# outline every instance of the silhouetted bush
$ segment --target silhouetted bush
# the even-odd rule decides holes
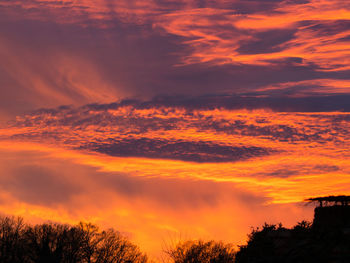
[[[230,263],[234,262],[235,256],[235,252],[231,244],[225,244],[221,242],[211,241],[206,242],[202,241],[186,241],[178,244],[175,248],[167,250],[166,252],[170,257],[172,262],[177,263]]]
[[[251,262],[276,262],[272,260],[276,257],[276,248],[274,242],[274,234],[277,231],[283,231],[282,225],[277,226],[275,225],[270,225],[265,223],[261,230],[258,228],[253,230],[248,236],[247,246],[241,246],[236,256],[236,262],[244,263]]]
[[[181,242],[166,251],[169,261],[173,263],[301,263],[316,262],[320,263],[337,262],[350,262],[350,225],[348,221],[350,213],[350,206],[321,207],[315,208],[318,215],[317,224],[304,221],[289,229],[280,225],[270,225],[265,223],[262,228],[253,229],[248,236],[247,244],[239,247],[237,254],[232,245],[214,241],[191,241]],[[24,224],[22,218],[0,217],[0,263],[133,263],[144,263],[148,262],[146,255],[141,252],[139,248],[118,232],[112,229],[102,231],[95,225],[88,223],[80,223],[75,226],[60,224],[49,223],[32,226]],[[336,218],[332,222],[333,216],[328,214],[333,211],[343,209],[340,214],[342,218]]]
[[[347,227],[319,228],[306,221],[302,221],[290,229],[285,228],[280,225],[270,225],[266,224],[260,229],[254,229],[248,236],[248,240],[246,245],[240,247],[236,255],[236,263],[303,263],[316,262],[320,263],[337,262],[350,262],[350,232]]]
[[[112,229],[104,231],[99,231],[98,227],[91,224],[81,223],[76,226],[49,223],[32,226],[24,224],[21,218],[2,217],[0,220],[0,262],[8,263],[15,263],[19,262],[24,263],[113,263],[143,263],[147,262],[147,256],[140,252],[139,248],[128,240],[118,232]]]

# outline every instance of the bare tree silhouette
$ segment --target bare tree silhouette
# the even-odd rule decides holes
[[[118,232],[112,229],[104,231],[100,231],[98,227],[89,223],[81,223],[76,226],[48,223],[32,226],[24,224],[21,218],[4,217],[0,219],[0,262],[9,263],[84,263],[146,263],[148,260],[147,256],[141,252],[137,246],[133,244],[125,237]]]
[[[0,217],[0,262],[8,263],[25,262],[26,241],[24,237],[25,230],[25,226],[22,218],[6,217]]]
[[[165,251],[169,256],[172,262],[177,263],[233,263],[235,259],[235,252],[231,244],[225,244],[221,242],[211,241],[205,242],[200,240],[198,241],[188,241],[180,243],[173,249],[169,249]]]

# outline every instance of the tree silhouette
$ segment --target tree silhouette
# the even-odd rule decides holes
[[[0,262],[9,263],[84,263],[145,263],[148,261],[147,256],[142,253],[137,246],[132,243],[118,232],[112,229],[104,231],[100,231],[98,227],[89,223],[81,223],[76,226],[48,223],[32,226],[24,224],[21,218],[16,219],[8,217],[0,218]]]
[[[282,229],[282,225],[277,226],[268,224],[265,223],[261,230],[258,228],[252,230],[248,237],[247,245],[241,246],[236,256],[236,262],[242,263],[251,262],[262,262],[260,263],[267,262],[265,263],[272,262],[276,261],[272,261],[276,256],[276,250],[274,242],[273,233],[277,230]]]
[[[240,248],[236,255],[236,263],[293,263],[298,262],[302,263],[317,262],[321,263],[336,262],[350,262],[350,236],[347,231],[347,228],[319,228],[306,221],[302,221],[292,228],[288,229],[281,226],[271,225],[266,224],[260,229],[254,229],[248,236],[248,243]]]
[[[22,218],[4,217],[0,217],[0,262],[8,263],[25,262],[26,241],[24,237],[25,230],[25,226]]]
[[[165,251],[169,256],[172,262],[177,263],[230,263],[234,262],[235,258],[235,252],[231,244],[225,244],[221,242],[211,241],[205,242],[200,240],[198,241],[188,241],[180,243],[173,249],[169,249]]]

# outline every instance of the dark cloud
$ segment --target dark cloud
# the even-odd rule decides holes
[[[318,165],[314,167],[316,171],[331,172],[335,172],[340,170],[340,168],[338,166],[334,165]]]
[[[69,106],[63,106],[56,108],[43,108],[38,110],[32,111],[31,115],[37,115],[38,118],[47,114],[62,114],[62,119],[69,121],[78,116],[77,113],[82,114],[88,114],[90,110],[94,110],[104,112],[108,110],[116,110],[123,107],[130,106],[136,109],[147,109],[165,107],[183,108],[188,110],[219,109],[217,108],[233,110],[246,109],[250,110],[259,109],[269,109],[278,112],[350,112],[350,106],[348,102],[350,99],[350,95],[345,94],[337,95],[329,95],[305,97],[287,97],[279,96],[278,92],[275,96],[268,96],[264,93],[254,92],[256,93],[247,93],[240,95],[227,95],[223,94],[219,95],[183,96],[157,96],[150,100],[125,99],[118,102],[103,104],[89,104],[79,108],[73,108]],[[346,118],[346,115],[335,115],[336,118]]]
[[[275,177],[280,178],[287,178],[296,176],[300,176],[308,174],[309,175],[315,175],[328,173],[337,172],[341,170],[337,165],[333,165],[321,164],[320,165],[316,165],[312,167],[308,167],[295,165],[294,166],[288,165],[288,166],[265,173],[264,173],[259,176]]]
[[[78,149],[85,149],[115,156],[132,156],[171,159],[200,162],[220,162],[233,161],[272,154],[280,149],[250,145],[232,145],[228,142],[222,143],[215,142],[215,136],[229,136],[257,138],[274,141],[294,143],[307,142],[314,142],[320,144],[332,142],[340,143],[348,137],[348,129],[349,117],[347,111],[343,113],[324,114],[325,107],[340,111],[347,107],[347,96],[308,98],[290,98],[286,99],[276,98],[236,97],[232,96],[203,96],[198,98],[184,97],[157,97],[150,101],[125,100],[109,104],[91,104],[80,107],[63,106],[55,109],[41,109],[24,116],[19,117],[14,121],[9,123],[8,127],[25,129],[10,135],[10,139],[37,141],[48,140]],[[270,109],[273,103],[278,107],[286,109],[286,112],[274,112],[271,117],[267,112],[260,114],[255,114],[252,119],[248,113],[221,116],[213,112],[205,114],[206,110]],[[201,139],[195,140],[191,137],[179,139],[166,134],[179,134],[188,130],[195,131],[202,134],[206,133],[217,134],[209,139]],[[302,112],[296,112],[295,104],[290,101],[304,101],[305,107]],[[320,112],[309,113],[305,112],[310,104],[314,110],[317,106]],[[288,121],[287,116],[301,119],[298,123]],[[344,101],[336,106],[335,101]],[[283,121],[276,122],[275,117]],[[158,134],[162,134],[162,138],[157,138]],[[304,103],[297,103],[299,108]],[[333,99],[334,104],[330,103]]]
[[[267,53],[278,52],[283,50],[282,44],[294,38],[294,34],[296,33],[297,29],[276,29],[262,32],[258,32],[252,35],[252,39],[248,41],[242,41],[237,51],[242,54],[252,54]]]
[[[324,36],[335,35],[344,32],[348,30],[350,26],[350,20],[324,21],[314,21],[306,20],[308,21],[303,21],[301,24],[307,28],[305,29],[316,32],[320,37]],[[336,39],[339,40],[341,39]]]
[[[113,156],[130,157],[141,157],[163,159],[168,159],[188,161],[203,163],[208,162],[230,162],[248,159],[254,157],[268,155],[274,152],[273,150],[267,148],[257,147],[236,147],[219,145],[211,142],[170,141],[169,141],[144,138],[140,139],[108,140],[108,143],[89,143],[85,146],[81,146],[80,148],[95,151]]]
[[[279,112],[316,112],[339,111],[350,112],[350,106],[348,102],[350,98],[350,95],[345,94],[339,95],[329,95],[305,97],[294,97],[276,96],[266,96],[266,93],[257,93],[247,93],[243,95],[217,95],[195,96],[160,96],[147,103],[149,105],[159,106],[184,107],[188,108],[209,109],[219,108],[234,109],[270,109]]]

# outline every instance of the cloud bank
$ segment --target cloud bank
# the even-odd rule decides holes
[[[13,116],[36,108],[58,106],[64,104],[83,105],[87,103],[108,103],[129,97],[148,99],[159,94],[194,96],[206,94],[234,94],[256,93],[260,96],[305,97],[334,96],[334,105],[338,102],[344,104],[340,95],[349,95],[349,34],[350,8],[348,4],[338,0],[284,1],[220,1],[163,1],[143,0],[130,2],[126,1],[36,1],[1,1],[0,6],[1,22],[0,31],[1,47],[0,79],[3,93],[1,114]]]

